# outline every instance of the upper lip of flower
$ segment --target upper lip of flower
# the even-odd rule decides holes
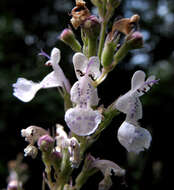
[[[97,56],[93,56],[89,58],[89,61],[88,58],[82,53],[79,52],[77,53],[73,56],[73,62],[76,76],[78,79],[78,80],[83,76],[86,74],[90,77],[95,80],[96,79],[101,75],[100,68],[100,62],[98,57]]]

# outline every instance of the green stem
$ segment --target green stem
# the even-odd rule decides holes
[[[61,172],[59,176],[58,177],[57,186],[56,190],[63,190],[64,186],[68,181],[73,169],[72,168],[69,160],[70,156],[69,153],[68,148],[65,148],[63,152],[63,154],[61,166]]]
[[[100,37],[99,44],[98,52],[98,56],[101,62],[101,56],[104,45],[105,37],[106,30],[107,22],[103,21],[101,27]]]
[[[51,189],[55,186],[54,185],[51,178],[51,166],[49,162],[49,153],[43,152],[42,153],[42,159],[45,166],[45,173],[46,171],[48,182],[47,180],[49,188]]]
[[[90,38],[89,36],[88,41],[88,58],[90,58],[92,56],[96,56],[97,43],[96,38],[94,39],[95,38]]]
[[[88,171],[86,171],[82,169],[82,170],[78,176],[77,175],[76,181],[75,190],[80,190],[81,188],[86,182],[90,176],[94,175],[97,171],[96,169],[92,169],[94,170],[90,172]]]

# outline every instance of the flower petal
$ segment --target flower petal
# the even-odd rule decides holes
[[[13,85],[14,90],[13,95],[17,97],[19,99],[24,102],[28,102],[32,100],[37,92],[38,90],[42,88],[42,85],[39,83],[34,83],[33,81],[25,79],[26,78],[18,78],[16,83],[14,84]]]
[[[140,119],[142,119],[143,112],[142,109],[142,104],[138,97],[131,96],[130,98],[130,102],[128,103],[129,107],[126,117],[126,121],[134,122],[135,120],[135,122],[139,120]]]
[[[61,55],[60,54],[60,50],[57,48],[53,48],[51,52],[51,58],[50,56],[52,63],[53,68],[55,64],[55,67],[60,61]]]
[[[132,121],[136,121],[142,118],[142,105],[139,99],[139,97],[137,97],[131,94],[130,91],[129,92],[122,96],[118,98],[115,104],[115,108],[124,113],[127,114],[126,117],[127,119],[126,120]]]
[[[148,149],[150,145],[152,139],[151,135],[148,130],[145,129],[141,127],[137,126],[135,126],[125,121],[124,121],[120,127],[118,131],[118,139],[120,143],[121,144],[126,148],[128,152],[134,152],[138,154],[140,151],[144,151],[144,148]]]
[[[89,135],[95,132],[95,131],[100,123],[102,118],[101,114],[97,111],[93,111],[92,109],[84,109],[76,107],[74,108],[70,108],[65,114],[65,120],[68,126],[72,132],[80,136],[84,136]]]
[[[96,79],[101,75],[100,68],[100,62],[98,57],[96,56],[92,56],[94,57],[90,57],[88,64],[88,68],[89,66],[88,71],[88,76],[92,76],[92,78]]]
[[[40,84],[42,85],[42,88],[49,88],[56,87],[60,86],[63,87],[62,81],[58,80],[58,76],[57,78],[55,71],[53,71],[50,73],[42,80]]]
[[[68,93],[69,91],[70,93],[70,84],[68,80],[65,76],[63,71],[59,65],[58,62],[59,64],[61,56],[60,54],[60,50],[57,48],[53,48],[53,50],[51,52],[51,56],[50,60],[49,60],[45,63],[48,64],[48,63],[52,65],[54,72],[54,81],[58,80],[57,81],[57,83],[62,84],[57,86],[65,87]]]
[[[134,91],[141,87],[145,81],[145,73],[143,71],[139,70],[135,72],[132,78],[131,83],[131,91]]]
[[[88,61],[87,57],[83,54],[78,52],[79,53],[76,53],[73,57],[73,62],[74,68],[76,75],[76,76],[79,80],[81,78],[83,74],[85,74],[88,62]]]
[[[86,76],[84,76],[72,86],[70,93],[71,94],[71,98],[72,102],[73,102],[81,106],[82,107],[93,106],[98,105],[99,100],[97,90],[97,88],[94,88],[91,83],[89,78]]]
[[[115,175],[120,176],[126,175],[125,174],[125,170],[121,168],[115,163],[109,160],[95,160],[92,164],[92,166],[97,168],[100,169],[104,176],[105,175],[112,175],[111,171],[113,171]]]

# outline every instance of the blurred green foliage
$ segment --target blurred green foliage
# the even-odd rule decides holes
[[[99,88],[99,95],[101,99],[101,104],[108,105],[117,97],[121,94],[125,93],[130,87],[130,79],[134,71],[141,68],[150,74],[155,74],[160,80],[159,84],[154,87],[148,96],[143,97],[144,109],[144,116],[141,122],[142,126],[148,128],[152,133],[153,138],[152,145],[149,152],[142,153],[138,156],[126,154],[126,150],[120,145],[116,139],[116,132],[124,118],[124,115],[120,115],[106,131],[97,143],[90,149],[94,156],[113,160],[127,169],[127,175],[126,182],[128,186],[120,185],[123,182],[118,181],[114,187],[118,189],[144,190],[149,188],[158,189],[166,187],[168,183],[169,173],[167,145],[171,145],[170,138],[170,124],[173,120],[174,94],[174,32],[174,5],[173,0],[157,0],[153,1],[145,0],[123,0],[112,19],[113,20],[119,16],[129,17],[136,13],[140,15],[140,29],[145,39],[144,48],[130,52],[128,56],[122,61]],[[62,57],[60,64],[71,83],[75,82],[75,78],[71,60],[73,51],[57,39],[61,31],[70,24],[70,18],[69,14],[75,2],[71,0],[56,0],[52,1],[44,0],[33,1],[35,0],[26,1],[18,0],[14,1],[6,0],[1,0],[0,3],[0,137],[0,143],[1,147],[0,158],[0,188],[5,187],[7,173],[7,169],[6,165],[7,161],[15,158],[18,152],[22,152],[26,144],[20,136],[20,130],[32,124],[51,129],[57,123],[64,124],[63,115],[63,102],[57,90],[56,89],[42,90],[37,94],[36,98],[27,104],[19,101],[12,94],[12,85],[18,77],[23,77],[35,81],[39,81],[51,70],[44,66],[45,58],[37,56],[41,48],[49,53],[52,47],[56,46],[61,49]],[[34,170],[39,163],[39,160],[33,161],[27,157],[25,161],[29,164],[31,174],[32,174],[26,189],[33,189],[32,182],[36,183],[34,189],[39,188],[41,184],[41,169]],[[96,10],[88,0],[87,4],[95,15]],[[77,37],[80,31],[76,31]],[[114,88],[112,81],[115,81]],[[111,148],[115,150],[111,152]]]

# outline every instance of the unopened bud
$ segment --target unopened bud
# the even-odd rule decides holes
[[[133,33],[131,33],[128,35],[127,36],[124,43],[123,44],[119,49],[114,56],[114,64],[116,64],[124,58],[127,54],[129,50],[135,49],[142,48],[143,44],[143,37],[141,33],[137,31]]]
[[[43,135],[45,136],[40,137],[38,141],[38,146],[41,151],[46,152],[51,152],[54,146],[54,140],[51,136],[47,135]]]
[[[24,154],[25,152],[24,156],[30,156],[34,159],[35,159],[38,153],[38,149],[34,146],[31,144],[29,145],[24,149]]]
[[[109,72],[112,68],[112,64],[114,53],[115,53],[119,38],[121,37],[117,36],[116,40],[110,40],[110,36],[108,34],[107,39],[105,43],[104,48],[102,52],[101,60],[102,64],[105,69],[105,70],[109,70]]]
[[[92,15],[88,17],[87,17],[84,22],[83,22],[81,26],[84,30],[88,37],[91,37],[96,38],[97,35],[98,37],[100,30],[100,22],[98,18],[96,16]]]
[[[142,48],[143,44],[143,37],[141,33],[137,31],[127,36],[127,42],[130,48],[131,49],[135,49]]]
[[[66,44],[70,46],[73,50],[78,52],[81,51],[81,46],[77,39],[76,39],[74,34],[72,30],[67,28],[63,30],[60,36],[60,40],[64,42]]]
[[[86,39],[85,40],[87,43],[87,52],[88,50],[87,56],[90,57],[95,56],[97,52],[97,42],[100,31],[100,24],[99,20],[96,16],[92,15],[88,17],[87,17],[81,25],[82,30]]]

